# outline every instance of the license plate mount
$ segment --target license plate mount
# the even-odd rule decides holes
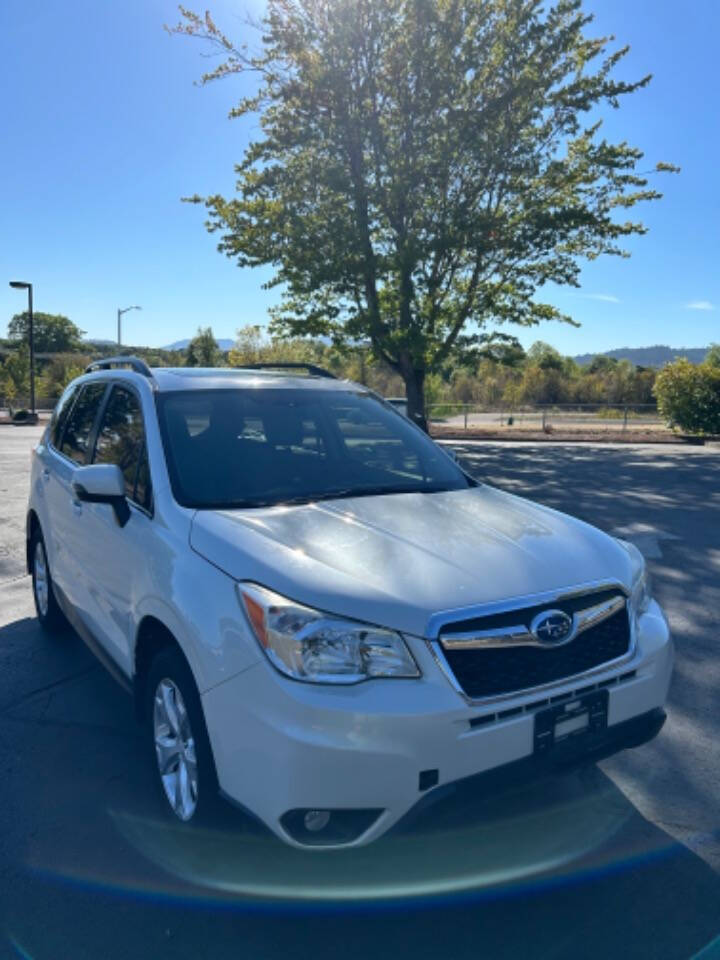
[[[535,713],[534,738],[534,752],[538,755],[547,754],[557,749],[567,747],[571,749],[582,746],[582,740],[592,740],[594,735],[602,734],[607,728],[607,721],[609,694],[607,688],[590,692],[563,701]]]

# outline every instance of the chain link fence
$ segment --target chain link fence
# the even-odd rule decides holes
[[[31,407],[29,396],[17,396],[12,398],[0,395],[0,419],[10,419],[14,413],[24,410],[29,411]],[[42,419],[47,419],[51,414],[56,404],[59,397],[49,397],[37,396],[35,404],[36,410]]]
[[[427,417],[432,426],[461,431],[511,432],[593,432],[663,432],[668,429],[654,404],[565,404],[524,406],[520,408],[489,408],[481,405],[444,403],[428,405]]]
[[[439,403],[427,405],[427,418],[431,426],[459,432],[517,433],[530,432],[596,433],[663,432],[668,429],[654,404],[565,404],[524,406],[519,408],[490,407],[474,404]],[[13,412],[30,409],[30,397],[0,397],[0,417],[9,418]],[[58,398],[37,396],[36,409],[42,419],[49,417]],[[398,398],[391,398],[398,405]]]

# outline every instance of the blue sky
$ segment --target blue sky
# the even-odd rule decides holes
[[[233,191],[233,167],[256,128],[255,120],[229,121],[226,113],[242,92],[236,79],[202,89],[192,83],[208,65],[197,42],[166,35],[162,25],[178,21],[176,4],[162,0],[4,0],[0,7],[0,89],[2,125],[0,160],[0,336],[12,314],[24,308],[23,294],[9,289],[6,280],[20,279],[34,282],[36,310],[66,314],[93,338],[114,339],[117,308],[139,303],[143,310],[124,317],[124,342],[161,345],[193,334],[198,325],[212,325],[217,337],[231,337],[240,325],[266,322],[266,311],[276,294],[261,290],[268,272],[241,270],[215,250],[216,240],[203,229],[204,209],[180,203],[182,195]],[[701,346],[720,339],[720,125],[717,36],[720,30],[720,4],[715,0],[586,0],[586,8],[596,13],[596,29],[633,46],[621,70],[630,79],[652,71],[652,85],[606,115],[606,136],[626,139],[645,150],[649,167],[660,159],[681,165],[682,175],[659,179],[666,198],[641,210],[649,235],[631,241],[632,259],[605,258],[584,268],[582,290],[552,290],[548,297],[582,323],[579,329],[548,323],[519,334],[526,345],[541,337],[570,355],[628,345]],[[203,0],[229,34],[240,37],[242,11],[260,9],[257,1]]]

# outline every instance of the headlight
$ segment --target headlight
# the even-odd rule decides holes
[[[648,610],[652,598],[651,593],[651,580],[650,575],[645,567],[642,572],[634,584],[630,600],[630,607],[637,617]]]
[[[620,544],[628,553],[631,559],[633,567],[631,593],[629,601],[629,607],[632,614],[636,617],[644,613],[648,610],[652,598],[651,591],[651,579],[644,557],[635,545],[626,541],[618,540]]]
[[[397,633],[370,625],[341,619],[298,604],[255,584],[240,583],[237,589],[254,634],[268,658],[279,671],[296,680],[319,683],[351,684],[375,677],[419,677],[420,672],[402,637]]]

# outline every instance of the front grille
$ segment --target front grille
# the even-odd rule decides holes
[[[621,657],[630,650],[630,629],[627,609],[623,608],[603,621],[581,633],[566,645],[557,647],[517,646],[444,650],[444,656],[458,683],[466,695],[474,699],[502,695],[545,685],[578,675]],[[532,611],[515,611],[511,616],[516,622],[524,620]],[[598,601],[598,595],[582,598],[585,608]],[[456,631],[461,625],[456,623],[448,626],[448,630]],[[479,630],[485,627],[485,621],[475,620]],[[578,610],[582,606],[576,602],[572,605]]]

